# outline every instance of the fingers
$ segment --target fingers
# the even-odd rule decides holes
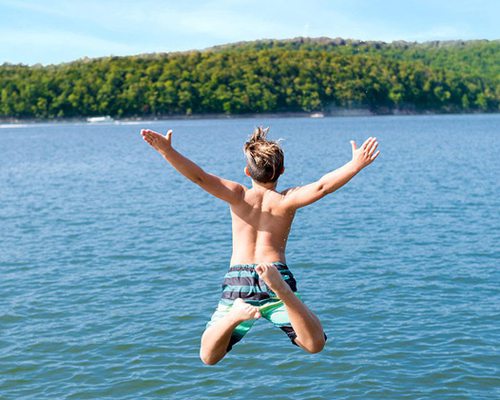
[[[146,129],[142,129],[141,131],[141,135],[144,137],[153,137],[153,133],[154,133],[156,132]]]
[[[376,138],[373,138],[372,142],[367,146],[366,153],[370,158],[375,151],[378,145],[378,143],[376,140]]]
[[[276,268],[275,265],[267,263],[261,263],[255,267],[255,271],[259,274],[259,276],[266,272],[267,271],[272,268]]]
[[[359,149],[356,149],[355,145],[354,141],[351,140],[351,144],[353,145],[353,154],[355,150],[357,150],[358,156],[360,159],[364,159],[366,164],[367,165],[377,158],[380,152],[377,148],[379,144],[376,137],[370,137],[366,139]]]
[[[377,143],[376,137],[369,137],[364,143],[362,147],[362,151],[365,157],[369,158],[373,155],[378,145],[378,141]]]
[[[147,135],[158,134],[158,133],[152,130],[148,129],[142,129],[141,131],[141,135]]]
[[[266,271],[269,267],[272,264],[261,263],[263,264],[260,264],[255,268],[256,272],[260,275]]]
[[[369,138],[365,140],[365,141],[360,148],[360,149],[365,150],[367,146],[371,141],[374,138],[370,137]]]
[[[148,144],[152,145],[154,141],[154,137],[151,132],[153,131],[143,129],[142,131],[141,129],[141,134],[143,138]]]
[[[160,133],[149,129],[141,129],[141,135],[161,135]],[[173,132],[170,128],[165,136],[172,133]]]
[[[363,148],[363,152],[368,152],[374,144],[375,142],[376,144],[376,138],[374,137],[370,137],[363,143],[362,150]]]
[[[159,133],[149,129],[142,129],[140,133],[144,140],[150,144],[151,146],[152,144],[157,142],[162,138],[166,138],[167,141],[170,142],[173,131],[172,130],[168,130],[168,131],[165,136],[164,136]]]

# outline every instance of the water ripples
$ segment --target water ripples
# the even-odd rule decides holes
[[[227,207],[179,177],[142,143],[136,126],[41,125],[38,129],[2,126],[0,168],[0,225],[0,397],[8,399],[68,399],[251,398],[287,399],[458,398],[490,399],[500,397],[499,365],[500,257],[499,183],[497,115],[468,116],[295,119],[272,119],[272,132],[286,137],[287,172],[282,178],[283,187],[307,182],[348,160],[350,139],[360,140],[376,131],[382,147],[381,158],[338,193],[298,213],[288,244],[288,261],[306,303],[318,314],[330,339],[323,353],[309,356],[290,344],[285,334],[261,320],[219,366],[205,367],[198,358],[200,336],[218,300],[220,287],[231,253],[231,230]],[[211,171],[242,182],[241,142],[254,126],[266,121],[248,120],[172,121],[179,148]],[[166,130],[167,122],[150,122],[152,129]],[[478,146],[478,133],[491,147]],[[459,141],[445,146],[449,134]]]

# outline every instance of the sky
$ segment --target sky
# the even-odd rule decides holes
[[[379,40],[389,42],[396,40],[417,41],[441,40],[500,39],[500,0],[385,0],[310,0],[304,1],[286,0],[215,0],[209,1],[171,0],[0,0],[0,63],[53,64],[89,57],[116,56],[201,49],[220,44],[261,39],[283,39],[301,36],[316,37],[338,37],[365,40]]]

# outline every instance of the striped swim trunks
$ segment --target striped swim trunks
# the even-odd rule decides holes
[[[288,335],[292,343],[296,345],[295,341],[296,334],[292,327],[284,304],[267,286],[254,269],[259,264],[240,264],[231,266],[225,276],[223,281],[221,298],[216,310],[207,325],[207,327],[227,315],[233,304],[236,298],[242,298],[246,303],[259,307],[261,316],[269,321]],[[227,351],[231,350],[234,344],[240,341],[253,325],[256,319],[245,321],[238,325],[233,332],[228,347]],[[292,273],[284,263],[278,262],[273,262],[284,280],[298,297],[296,281]]]

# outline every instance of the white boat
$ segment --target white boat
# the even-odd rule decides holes
[[[114,122],[114,119],[109,116],[100,116],[96,117],[88,117],[87,120],[88,123],[99,123]]]
[[[310,118],[323,118],[324,116],[324,114],[320,112],[315,112],[317,113],[312,113],[310,116]]]

